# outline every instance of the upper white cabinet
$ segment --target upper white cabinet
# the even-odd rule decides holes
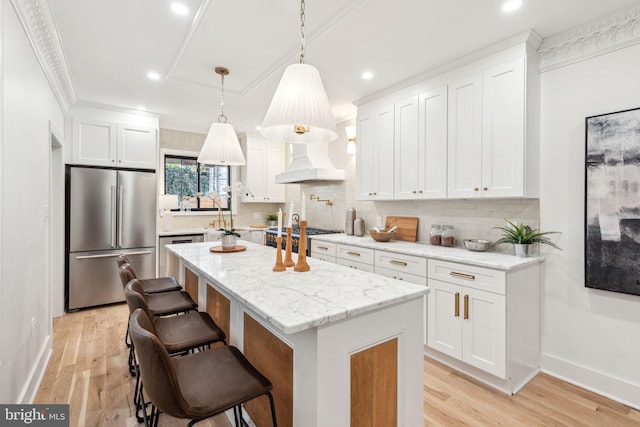
[[[357,120],[358,152],[356,157],[357,179],[356,200],[388,200],[393,199],[394,185],[394,169],[393,165],[394,151],[394,104],[387,104],[380,106],[370,107],[366,109],[359,110]]]
[[[358,107],[357,199],[362,200],[397,200],[461,198],[501,198],[538,197],[539,164],[538,137],[537,129],[539,96],[536,49],[539,38],[530,32],[526,40],[522,40],[509,47],[427,80]],[[383,180],[385,184],[393,182],[393,195],[380,186]],[[393,138],[386,136],[384,149],[380,144],[383,134],[393,133]],[[393,180],[389,179],[387,171],[392,170]]]
[[[73,164],[141,169],[156,169],[158,148],[157,143],[157,128],[126,124],[76,116],[73,120]]]
[[[475,74],[450,82],[448,90],[449,105],[448,110],[448,198],[471,198],[480,196],[480,192],[482,167],[481,163],[482,141],[482,74]]]
[[[525,148],[527,142],[525,138],[525,58],[521,57],[474,74],[452,83],[449,87],[448,198],[509,197],[526,197],[524,186],[526,169]]]
[[[243,196],[242,202],[265,203],[281,203],[285,201],[285,185],[275,183],[275,176],[285,171],[285,150],[286,144],[261,138],[250,135],[246,135],[241,138],[244,144],[247,164],[243,169],[243,180],[249,192]]]
[[[395,104],[395,187],[394,196],[395,200],[408,199],[423,199],[446,198],[447,190],[447,90],[446,85],[434,88]]]

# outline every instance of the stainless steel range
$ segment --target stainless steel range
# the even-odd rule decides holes
[[[342,231],[311,228],[306,228],[307,240],[307,255],[309,255],[310,243],[310,238],[316,235],[340,233]],[[277,228],[270,228],[265,231],[265,244],[273,247],[277,247],[276,236],[277,238]],[[292,237],[292,252],[298,253],[300,230],[299,228],[293,228]],[[282,245],[282,249],[286,249],[286,228],[283,226],[282,233],[283,240]]]

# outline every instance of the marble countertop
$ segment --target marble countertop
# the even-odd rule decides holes
[[[311,235],[313,240],[345,244],[385,251],[447,261],[467,264],[507,271],[511,271],[544,261],[544,257],[536,257],[522,258],[507,254],[494,252],[475,252],[456,247],[452,248],[432,245],[423,243],[418,243],[394,240],[387,242],[377,242],[369,236],[357,237],[344,234]]]
[[[231,253],[213,253],[208,250],[215,242],[167,245],[168,250],[184,260],[186,264],[212,281],[221,289],[245,305],[282,332],[289,334],[316,327],[360,314],[420,297],[429,292],[427,287],[409,283],[315,259],[307,258],[310,272],[295,272],[292,267],[283,272],[272,272],[276,256],[275,248],[239,240],[239,244],[247,247],[246,251]]]

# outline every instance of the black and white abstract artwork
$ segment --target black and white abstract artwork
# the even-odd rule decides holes
[[[586,118],[585,253],[585,277],[586,287],[636,295],[640,294],[640,108]]]

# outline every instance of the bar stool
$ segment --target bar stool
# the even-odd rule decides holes
[[[236,427],[243,423],[240,406],[245,402],[266,394],[269,399],[273,426],[277,427],[274,401],[271,393],[272,385],[244,356],[235,346],[225,346],[176,358],[170,358],[167,350],[158,337],[151,332],[152,326],[151,321],[142,309],[136,309],[131,315],[130,321],[131,337],[136,348],[140,373],[152,405],[150,417],[144,412],[144,421],[147,426],[156,425],[161,411],[174,417],[191,419],[188,426],[233,408]],[[143,405],[146,405],[143,393],[139,390],[139,397]]]
[[[150,331],[160,339],[170,355],[175,355],[193,352],[197,349],[202,350],[206,348],[211,348],[211,344],[218,342],[226,345],[226,334],[213,320],[206,312],[198,312],[192,311],[179,316],[161,317],[156,317],[149,308],[144,294],[136,281],[130,281],[125,288],[125,296],[131,314],[137,309],[141,309],[151,321]],[[135,356],[134,345],[131,345],[129,355],[129,371],[136,374],[136,382],[134,396],[134,403],[136,407],[136,417],[140,423],[144,418],[139,415],[140,410],[146,410],[140,402],[139,396],[142,386]]]
[[[127,282],[135,278],[140,281],[145,293],[150,294],[174,291],[182,290],[182,288],[173,277],[165,277],[145,279],[139,279],[134,270],[128,257],[124,254],[120,254],[116,260],[119,270],[122,270],[123,265],[128,265],[127,272],[129,276],[126,281]]]

